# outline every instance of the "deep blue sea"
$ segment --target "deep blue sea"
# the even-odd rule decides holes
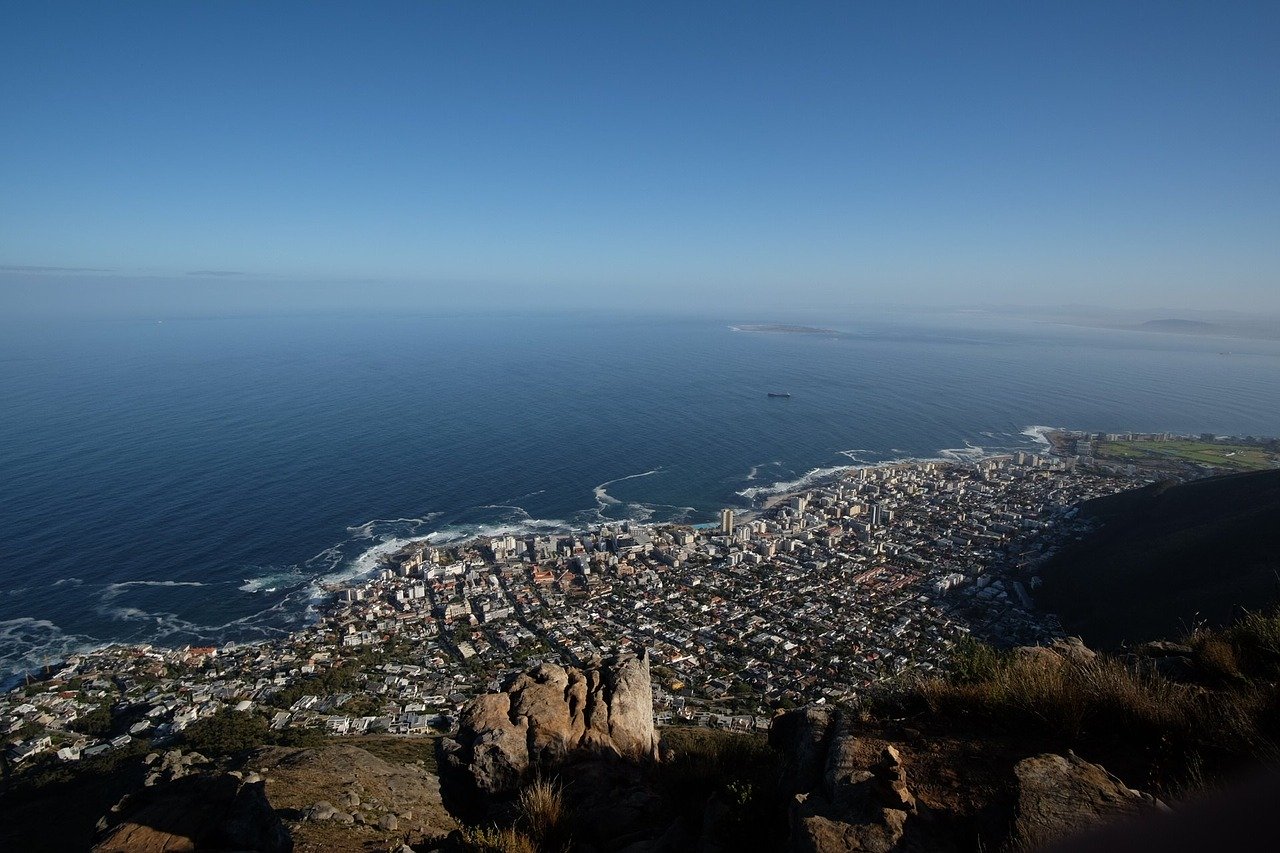
[[[905,457],[961,456],[1035,444],[1031,425],[1272,435],[1280,433],[1280,342],[1231,340],[1066,327],[973,314],[932,313],[898,317],[822,318],[839,336],[734,331],[731,324],[776,318],[674,320],[633,317],[290,317],[9,324],[0,335],[0,674],[113,640],[201,643],[268,638],[305,621],[319,583],[370,570],[380,553],[409,537],[450,538],[503,529],[548,530],[606,519],[713,520],[717,510],[839,466]]]

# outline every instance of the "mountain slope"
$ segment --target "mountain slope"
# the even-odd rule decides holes
[[[1229,623],[1236,606],[1262,610],[1280,602],[1280,469],[1215,477],[1177,485],[1162,483],[1090,501],[1081,510],[1102,524],[1097,530],[1056,557],[1045,567],[1037,601],[1045,609],[1060,615],[1066,628],[1098,648],[1177,635],[1201,620],[1217,626]]]

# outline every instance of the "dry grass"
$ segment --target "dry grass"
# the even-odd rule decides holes
[[[474,853],[540,853],[532,840],[514,828],[502,828],[494,826],[486,827],[468,827],[463,829],[461,842],[464,850]]]
[[[1010,726],[1042,728],[1062,735],[1078,737],[1098,728],[1174,728],[1187,719],[1188,704],[1194,700],[1191,689],[1159,677],[1135,672],[1115,660],[1103,659],[1087,664],[1077,664],[1048,655],[1008,657],[979,680],[955,682],[939,679],[922,682],[917,690],[933,712],[993,719]]]
[[[559,850],[568,846],[568,831],[562,786],[556,781],[539,778],[521,790],[517,803],[520,824],[538,850]]]
[[[1151,776],[1172,788],[1199,787],[1204,779],[1251,760],[1275,761],[1280,755],[1276,745],[1280,727],[1280,688],[1274,677],[1280,670],[1280,616],[1251,615],[1224,631],[1198,631],[1187,639],[1195,674],[1187,681],[1168,679],[1151,665],[1140,665],[1103,654],[1090,661],[1068,659],[1046,650],[1038,653],[1002,653],[974,644],[959,649],[957,664],[951,677],[918,682],[911,691],[934,718],[1050,738],[1075,749],[1124,749],[1143,757]]]

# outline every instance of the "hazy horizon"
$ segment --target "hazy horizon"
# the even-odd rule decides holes
[[[1280,98],[1280,10],[1272,3],[1235,3],[1229,7],[1108,4],[865,7],[842,3],[576,4],[386,4],[374,8],[318,4],[25,4],[4,11],[0,55],[0,307],[7,316],[198,316],[359,311],[635,311],[763,318],[881,306],[1012,306],[1149,312],[1153,318],[1201,311],[1280,315]]]

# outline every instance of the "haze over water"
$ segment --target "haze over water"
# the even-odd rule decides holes
[[[966,458],[1006,448],[1035,448],[1030,425],[1273,435],[1280,431],[1280,342],[1231,340],[1053,326],[973,314],[923,313],[825,320],[838,336],[747,332],[732,326],[775,318],[669,319],[634,317],[303,317],[100,322],[55,321],[5,329],[0,352],[0,673],[52,660],[72,649],[120,640],[182,644],[264,639],[303,623],[320,581],[365,573],[399,540],[430,535],[437,541],[502,530],[549,531],[612,519],[709,521],[722,506],[748,507],[750,499],[842,466],[906,457]]]

